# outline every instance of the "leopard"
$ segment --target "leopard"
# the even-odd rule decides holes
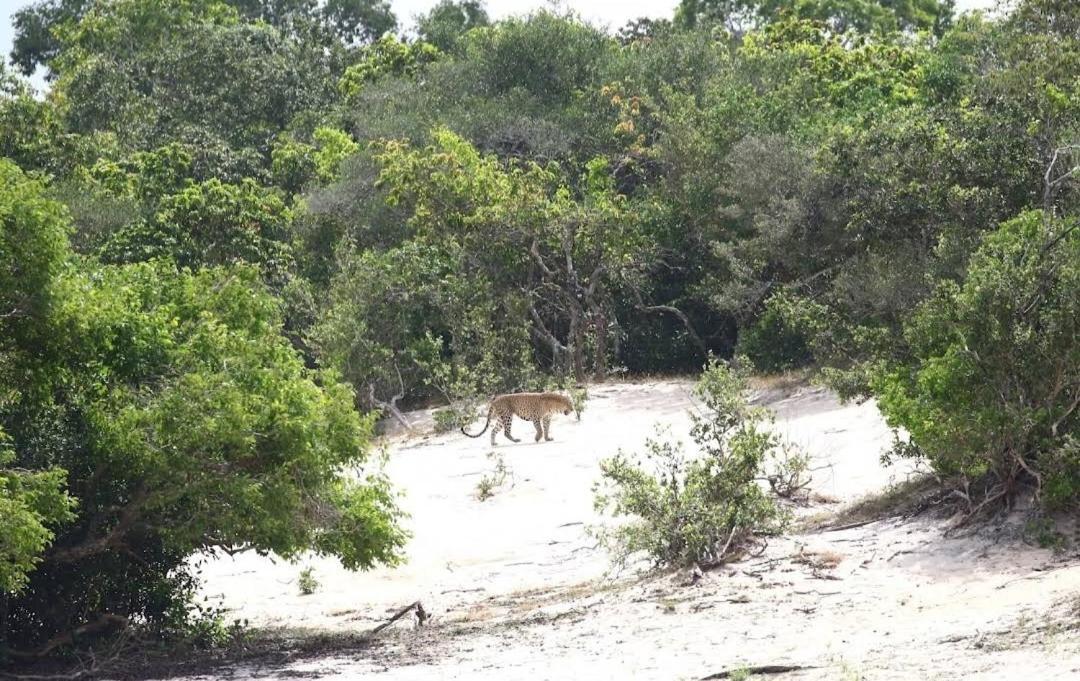
[[[460,432],[470,437],[480,438],[492,423],[492,416],[497,417],[491,431],[491,445],[496,446],[496,436],[502,429],[506,438],[515,443],[521,442],[519,438],[512,437],[511,426],[514,414],[527,421],[532,421],[536,430],[535,441],[540,442],[541,438],[551,442],[550,427],[552,416],[560,412],[564,415],[570,415],[574,409],[572,401],[562,394],[550,392],[542,393],[517,393],[498,395],[491,401],[484,427],[479,433],[468,433],[463,425]]]

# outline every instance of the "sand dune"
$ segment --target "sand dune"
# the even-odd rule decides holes
[[[496,450],[513,475],[485,502],[474,497],[478,481],[494,467],[487,438],[471,439],[459,435],[391,437],[388,473],[402,492],[412,538],[404,567],[348,573],[330,559],[312,559],[292,563],[249,555],[212,558],[204,568],[207,596],[256,625],[366,632],[404,604],[419,599],[435,618],[420,630],[406,617],[379,636],[377,645],[264,668],[234,669],[235,678],[519,679],[693,679],[740,666],[785,665],[808,667],[772,679],[1080,679],[1080,566],[1018,541],[1011,526],[958,539],[945,537],[942,519],[887,520],[843,531],[791,535],[772,542],[763,556],[708,573],[692,587],[681,572],[643,577],[631,570],[611,575],[608,558],[586,533],[586,527],[605,521],[593,512],[591,487],[598,478],[598,462],[620,450],[636,450],[658,425],[687,441],[690,383],[681,381],[596,386],[581,421],[562,417],[553,424],[554,443],[533,444],[531,424],[515,424],[521,445],[501,441]],[[802,387],[761,391],[756,398],[775,412],[775,428],[814,455],[814,490],[838,503],[815,505],[801,513],[827,513],[912,474],[912,464],[884,468],[878,458],[893,439],[873,403],[842,405],[824,390]],[[308,566],[321,585],[313,595],[300,596],[295,579]],[[413,413],[417,432],[430,427],[430,414]]]

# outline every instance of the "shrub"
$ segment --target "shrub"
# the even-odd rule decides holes
[[[588,389],[586,385],[579,387],[574,387],[569,390],[571,402],[572,402],[577,420],[580,421],[582,412],[585,410],[586,404],[589,398]]]
[[[502,456],[493,451],[488,453],[488,458],[494,461],[494,469],[490,474],[486,474],[481,478],[476,487],[476,498],[480,501],[485,501],[494,496],[495,490],[505,484],[508,477],[512,478],[512,470],[506,465]]]
[[[1080,452],[1075,439],[1080,427],[1080,383],[1080,295],[1080,233],[1075,220],[1055,219],[1036,211],[1024,213],[987,235],[972,258],[964,281],[941,283],[931,298],[917,308],[903,328],[909,352],[900,359],[880,365],[872,375],[872,386],[890,426],[907,429],[912,451],[926,456],[938,473],[954,480],[959,490],[979,490],[978,496],[969,494],[971,512],[987,502],[1010,499],[1026,481],[1035,484],[1049,508],[1073,505],[1080,499]]]
[[[759,428],[766,413],[748,406],[744,398],[745,376],[718,362],[711,360],[693,392],[703,402],[704,412],[692,415],[691,436],[700,451],[700,457],[687,457],[681,443],[652,438],[646,442],[645,465],[620,453],[615,457],[601,462],[602,481],[596,488],[596,509],[633,518],[629,523],[599,533],[601,541],[613,552],[617,563],[624,563],[630,555],[640,552],[647,554],[657,567],[698,563],[712,565],[729,560],[752,544],[756,536],[778,532],[786,521],[785,514],[758,483],[768,456],[778,445],[777,437]]]
[[[470,411],[451,406],[446,408],[436,410],[433,414],[434,424],[434,431],[439,434],[455,431],[471,422],[473,414]]]
[[[739,339],[739,352],[747,356],[757,370],[767,373],[776,373],[805,366],[813,362],[813,356],[802,333],[791,322],[785,312],[790,303],[785,297],[777,295],[770,299],[761,315],[753,325],[743,330]]]
[[[298,576],[298,588],[301,595],[311,595],[318,589],[320,584],[314,575],[313,570],[310,566],[303,569]]]

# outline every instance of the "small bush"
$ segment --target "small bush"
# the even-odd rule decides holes
[[[195,650],[220,650],[234,644],[241,643],[251,636],[248,619],[234,619],[231,624],[226,624],[224,608],[216,608],[202,607],[193,609],[179,629],[168,632],[160,632],[173,646],[173,650],[180,650],[186,647]]]
[[[298,578],[298,587],[301,595],[312,595],[319,587],[319,583],[313,573],[313,569],[309,566],[301,571]]]
[[[745,376],[716,361],[710,361],[694,391],[705,407],[701,414],[692,414],[691,436],[701,451],[700,457],[687,457],[680,442],[657,439],[647,440],[644,464],[620,453],[615,457],[601,462],[602,479],[595,489],[597,510],[631,518],[631,522],[599,533],[601,542],[612,551],[617,563],[623,563],[633,554],[642,552],[649,556],[657,567],[695,564],[719,564],[744,551],[757,536],[778,532],[786,522],[786,515],[758,483],[769,455],[779,445],[776,437],[759,428],[766,415],[762,410],[750,408],[744,399]]]
[[[509,477],[512,479],[512,470],[506,465],[502,456],[493,451],[488,453],[488,458],[494,461],[494,470],[489,474],[482,476],[476,487],[475,497],[482,502],[494,496],[495,490],[504,485]]]
[[[576,420],[580,421],[582,412],[585,410],[587,402],[589,398],[587,386],[580,387],[573,387],[569,388],[569,395],[575,411]]]
[[[471,422],[473,415],[469,410],[453,407],[436,410],[433,414],[434,422],[434,431],[438,434],[456,431]]]

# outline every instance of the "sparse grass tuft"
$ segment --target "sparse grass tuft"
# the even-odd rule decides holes
[[[792,557],[792,561],[798,564],[806,565],[813,570],[831,570],[836,568],[844,559],[844,555],[835,551],[830,550],[810,551],[800,550],[797,554]]]

